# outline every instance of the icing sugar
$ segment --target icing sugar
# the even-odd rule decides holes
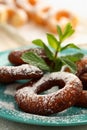
[[[17,67],[11,66],[1,66],[0,69],[0,73],[2,74],[6,74],[9,73],[7,74],[18,75],[16,74],[23,75],[21,74],[29,75],[37,72],[42,74],[43,72],[38,68],[34,66],[26,64],[18,66]]]
[[[62,125],[60,124],[66,125],[70,123],[70,124],[73,123],[71,124],[75,123],[73,124],[77,123],[76,124],[83,122],[83,118],[84,120],[86,113],[87,115],[87,110],[85,110],[79,109],[77,110],[81,112],[79,114],[76,110],[75,112],[71,109],[73,108],[70,108],[62,112],[55,115],[49,116],[42,116],[31,114],[16,110],[15,108],[15,110],[13,109],[9,110],[11,109],[8,110],[8,108],[5,112],[9,114],[11,118],[12,117],[13,117],[19,120],[21,120],[26,123],[32,123],[30,122],[40,125],[38,124],[42,125],[40,124],[45,125],[43,124],[47,125],[45,124],[51,125],[49,124],[54,125]]]
[[[7,85],[5,90],[4,93],[5,94],[14,96],[16,91],[16,88],[21,85],[17,83],[13,83],[15,84],[11,84]]]
[[[77,109],[70,107],[72,108],[66,109],[66,110],[54,115],[50,116],[41,116],[27,113],[20,111],[14,107],[14,102],[7,103],[9,102],[6,101],[0,101],[0,112],[2,107],[3,110],[3,108],[7,109],[2,113],[10,115],[11,118],[15,117],[13,118],[20,120],[21,120],[26,123],[28,123],[32,121],[36,123],[34,124],[39,124],[39,123],[43,124],[43,125],[47,123],[48,124],[58,125],[62,124],[62,123],[66,125],[70,123],[78,123],[83,122],[83,118],[85,118],[85,116],[87,113],[87,109],[75,108]],[[8,92],[10,96],[11,95],[13,91],[14,93],[15,89],[11,90],[13,89],[9,90],[8,87],[6,87],[6,91],[8,88]],[[13,87],[13,83],[12,86],[9,87]],[[44,103],[46,101],[45,99]],[[27,92],[27,87],[26,90]],[[16,84],[15,85],[16,87]]]
[[[80,81],[76,76],[70,73],[62,72],[54,72],[56,73],[47,74],[41,78],[38,82],[35,82],[37,83],[32,86],[34,87],[26,87],[21,89],[16,92],[16,95],[17,93],[20,97],[20,94],[23,94],[24,97],[26,94],[29,95],[32,93],[33,95],[37,90],[39,86],[40,88],[40,86],[48,81],[58,79],[56,80],[60,79],[64,79],[64,82],[68,83],[72,83],[70,82],[75,81],[79,83]],[[73,88],[76,86],[69,85],[69,87],[73,87]],[[66,85],[66,87],[68,91],[68,87]],[[61,91],[62,92],[60,89],[59,92]],[[55,93],[56,95],[56,92]]]
[[[14,103],[12,102],[0,101],[0,108],[5,108],[11,110],[15,109],[14,108]]]
[[[70,73],[62,72],[54,72],[56,73],[47,74],[44,76],[37,82],[32,86],[34,87],[26,87],[21,89],[16,92],[16,98],[17,102],[19,105],[19,107],[21,103],[21,106],[25,106],[26,103],[29,113],[32,109],[35,110],[33,107],[33,104],[35,104],[36,112],[39,111],[38,108],[40,109],[40,113],[42,111],[47,112],[54,113],[54,108],[53,108],[55,104],[55,110],[56,108],[59,112],[61,109],[61,111],[65,108],[64,105],[66,104],[67,107],[68,107],[72,105],[75,101],[76,96],[74,95],[76,94],[80,92],[81,92],[82,88],[80,80],[74,75]],[[38,90],[42,90],[41,87],[43,88],[43,86],[46,86],[47,87],[46,89],[49,88],[51,81],[57,81],[59,80],[63,80],[65,83],[65,85],[63,89],[59,89],[61,90],[48,94],[44,95],[37,94],[38,92]],[[60,103],[61,101],[61,105],[60,107]],[[24,110],[24,107],[20,107],[23,108]],[[45,91],[45,87],[44,88]],[[66,99],[67,97],[67,101]]]
[[[70,84],[70,82],[75,81],[78,83],[81,83],[79,79],[74,75],[70,73],[64,72],[57,72],[53,73],[44,75],[36,84],[35,83],[33,87],[35,88],[39,88],[37,87],[44,83],[48,81],[55,80],[60,80],[60,79],[64,80],[64,82],[68,84],[69,83]],[[72,86],[72,85],[69,85],[69,87]],[[74,87],[75,86],[73,86],[73,87]]]

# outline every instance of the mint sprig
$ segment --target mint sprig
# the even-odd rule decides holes
[[[38,67],[43,70],[50,71],[50,69],[48,65],[47,65],[43,59],[36,54],[35,54],[32,52],[27,52],[22,56],[22,60],[23,58],[24,62],[29,63],[33,65]],[[34,59],[34,60],[33,61],[33,59]]]
[[[59,35],[59,39],[61,43],[62,42],[73,34],[75,31],[72,27],[70,23],[68,23],[68,25],[67,23],[63,32],[60,26],[57,26],[57,31]]]
[[[48,66],[46,62],[38,55],[32,52],[25,52],[22,56],[22,60],[25,61],[25,62],[36,66],[43,70],[49,71],[51,72],[56,71],[60,71],[63,65],[67,65],[73,73],[76,73],[77,68],[76,67],[75,62],[79,60],[83,57],[83,54],[80,52],[75,54],[69,55],[71,54],[63,56],[61,55],[62,51],[67,50],[69,48],[74,48],[80,50],[80,48],[74,44],[72,43],[70,43],[64,46],[62,45],[64,40],[65,40],[71,36],[75,31],[72,27],[70,23],[69,23],[67,24],[66,24],[65,28],[62,32],[62,30],[60,26],[57,26],[58,38],[57,38],[52,34],[47,33],[47,37],[48,45],[46,44],[40,39],[33,40],[32,43],[39,47],[44,49],[46,54],[48,58],[51,62],[52,63]]]

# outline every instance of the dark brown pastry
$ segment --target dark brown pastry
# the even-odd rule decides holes
[[[31,49],[20,50],[12,51],[8,56],[8,58],[11,63],[15,65],[19,65],[24,64],[24,62],[21,58],[22,54],[26,52],[34,52],[35,53],[45,60],[47,64],[50,64],[51,61],[49,61],[48,57],[47,57],[45,52],[44,49],[40,48],[33,48]]]
[[[17,67],[11,66],[0,66],[0,82],[7,83],[8,82],[12,82],[16,80],[28,79],[33,78],[33,79],[40,78],[43,74],[43,72],[38,68],[34,66],[26,64],[22,64],[24,65],[16,66]]]
[[[83,89],[82,93],[78,99],[77,104],[76,102],[76,106],[85,107],[87,107],[87,57],[84,57],[84,58],[77,62],[76,61],[77,69],[77,73],[76,74],[82,82],[83,88]],[[64,71],[69,72],[70,72],[70,69],[69,68],[65,68]]]
[[[54,73],[44,75],[38,82],[37,82],[31,87],[27,86],[23,88],[18,90],[15,95],[15,98],[19,107],[24,111],[30,113],[41,115],[48,115],[62,111],[69,107],[73,106],[76,103],[82,92],[82,86],[81,82],[78,77],[70,73],[64,72],[56,72]],[[56,85],[58,85],[62,88],[61,89],[55,92],[49,94],[41,95],[40,93],[51,88]]]

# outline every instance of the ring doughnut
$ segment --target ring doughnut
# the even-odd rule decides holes
[[[70,107],[75,104],[81,94],[82,90],[82,86],[81,82],[78,77],[70,73],[64,72],[55,72],[53,73],[44,75],[42,78],[31,87],[27,86],[23,88],[16,91],[15,98],[18,105],[23,111],[30,113],[41,115],[47,115],[55,113],[62,111],[67,108]],[[44,95],[41,95],[40,93],[55,86],[56,85],[58,85],[62,88],[59,91]]]
[[[83,75],[82,74],[87,72],[87,57],[85,57],[76,63],[77,67],[77,76]]]
[[[77,69],[77,74],[76,72],[77,78],[78,76],[81,81],[82,81],[83,89],[82,93],[79,98],[76,104],[76,106],[85,107],[87,107],[87,57],[84,57],[84,58],[77,62],[76,61]],[[64,71],[69,71],[67,72],[71,71],[67,68],[66,67]]]
[[[80,107],[84,107],[87,108],[87,90],[83,90],[81,95],[78,99],[75,105]]]
[[[43,50],[45,49],[39,48],[33,48],[33,49],[19,50],[13,51],[8,55],[8,59],[11,63],[15,65],[19,65],[24,64],[24,62],[21,58],[22,54],[26,52],[30,52],[29,51],[33,52],[37,54],[47,62],[45,63],[50,63],[50,62],[47,56],[46,55],[45,51]]]
[[[59,25],[63,28],[62,29],[65,27],[66,23],[71,23],[74,28],[75,28],[78,22],[77,17],[75,16],[71,13],[65,10],[60,10],[62,11],[59,11],[52,15],[49,19],[48,24],[48,28],[51,32],[56,33],[57,33],[56,26]]]
[[[15,81],[16,80],[28,79],[32,78],[37,79],[35,78],[40,78],[43,74],[43,72],[38,68],[34,66],[26,64],[18,66],[15,67],[13,66],[0,66],[0,82],[6,83]]]
[[[45,7],[41,9],[37,9],[35,15],[33,19],[37,25],[43,26],[43,27],[47,25],[48,20],[50,13],[51,7],[47,6],[48,7]]]
[[[82,94],[78,100],[76,104],[76,106],[85,107],[87,108],[87,57],[84,57],[83,59],[77,62],[77,75],[82,82],[83,86],[83,89]]]
[[[26,13],[23,9],[16,9],[15,11],[14,9],[14,14],[10,19],[10,24],[16,27],[19,27],[27,23],[28,21],[28,17]]]
[[[33,6],[35,6],[37,4],[38,0],[26,0]]]
[[[87,57],[85,57],[76,63],[77,67],[77,71],[76,75],[79,77],[82,82],[83,86],[84,87],[82,88],[87,90]]]
[[[3,4],[0,4],[0,23],[7,23],[8,19],[7,6]]]

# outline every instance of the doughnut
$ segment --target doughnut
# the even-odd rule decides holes
[[[8,18],[8,22],[9,24],[11,19],[15,14],[15,10],[13,8],[8,8],[7,10]]]
[[[77,76],[83,75],[82,74],[87,72],[87,57],[85,57],[76,63],[77,67]]]
[[[34,20],[36,24],[43,26],[46,26],[47,24],[47,20],[48,22],[49,14],[51,9],[52,8],[48,6],[46,7],[45,7],[41,9],[37,9],[35,15],[36,16],[32,19]]]
[[[82,82],[83,86],[83,89],[86,90],[87,90],[87,72],[81,75],[79,76],[81,77],[79,77]]]
[[[76,104],[76,106],[85,107],[87,108],[87,57],[85,57],[76,63],[77,65],[77,74],[76,74],[82,82],[83,86],[83,89],[82,94],[78,100]]]
[[[78,21],[76,17],[74,15],[67,11],[63,10],[59,11],[55,14],[55,16],[58,21],[62,20],[62,18],[67,18],[71,23],[74,28],[77,24],[77,20]]]
[[[32,9],[33,10],[35,6],[30,3],[29,0],[16,0],[15,5],[16,3],[16,7],[24,10],[24,12],[25,10],[27,14],[29,12],[32,13]]]
[[[87,108],[87,90],[83,90],[81,95],[78,99],[75,105],[75,106]]]
[[[33,6],[35,6],[37,4],[38,0],[26,0]]]
[[[79,77],[82,82],[83,86],[83,89],[87,89],[87,57],[85,57],[80,60],[81,61],[76,62],[77,67],[77,71],[76,75]]]
[[[25,87],[16,91],[15,98],[16,101],[20,109],[28,113],[36,114],[41,115],[49,115],[51,114],[60,112],[72,106],[76,103],[78,99],[81,94],[82,90],[82,86],[81,82],[78,77],[70,73],[64,72],[55,72],[53,73],[45,74],[40,80],[35,83],[32,87],[28,86]],[[55,92],[48,94],[43,95],[41,94],[40,93],[49,89],[58,84],[61,89]]]
[[[1,24],[6,23],[7,23],[8,19],[7,6],[6,6],[2,4],[0,4],[0,23],[3,23]]]
[[[17,67],[11,66],[0,66],[0,82],[7,83],[12,82],[16,80],[28,79],[32,78],[36,79],[34,78],[40,78],[43,74],[43,72],[38,68],[34,66],[26,64],[22,64],[24,65],[16,66]]]
[[[50,64],[50,62],[47,56],[46,55],[45,51],[43,50],[45,49],[39,48],[31,48],[33,49],[29,48],[31,49],[19,50],[17,50],[10,52],[8,56],[8,60],[13,64],[15,65],[19,65],[24,64],[24,62],[21,58],[21,57],[23,53],[31,51],[37,54],[46,61],[46,63]]]
[[[44,27],[50,31],[54,33],[58,33],[56,31],[56,25],[59,24],[62,28],[67,24],[65,23],[70,22],[74,28],[75,27],[76,27],[78,22],[77,18],[73,14],[68,11],[65,10],[57,11],[54,13],[55,9],[52,8],[44,2],[39,0],[3,0],[0,1],[0,7],[1,5],[2,4],[7,6],[9,11],[5,11],[8,12],[10,12],[12,16],[13,17],[9,17],[9,22],[5,21],[15,27],[19,27],[22,26],[28,22],[32,21],[38,25]],[[2,14],[4,15],[4,11]]]
[[[62,29],[64,28],[66,24],[70,22],[74,28],[75,28],[78,22],[77,18],[71,13],[65,10],[60,10],[62,11],[55,12],[50,18],[49,16],[48,24],[48,28],[51,32],[56,33],[57,33],[56,26],[59,25],[63,28]]]
[[[26,13],[23,9],[16,9],[15,13],[14,14],[10,19],[10,24],[16,27],[19,27],[25,24],[26,22],[27,24],[28,18],[28,17]]]
[[[83,90],[82,93],[78,99],[77,103],[75,104],[76,106],[85,107],[87,108],[87,57],[85,57],[80,60],[81,61],[76,62],[77,67],[77,71],[76,75],[81,81],[83,86]],[[65,68],[65,72],[66,71],[70,72],[69,68]]]

